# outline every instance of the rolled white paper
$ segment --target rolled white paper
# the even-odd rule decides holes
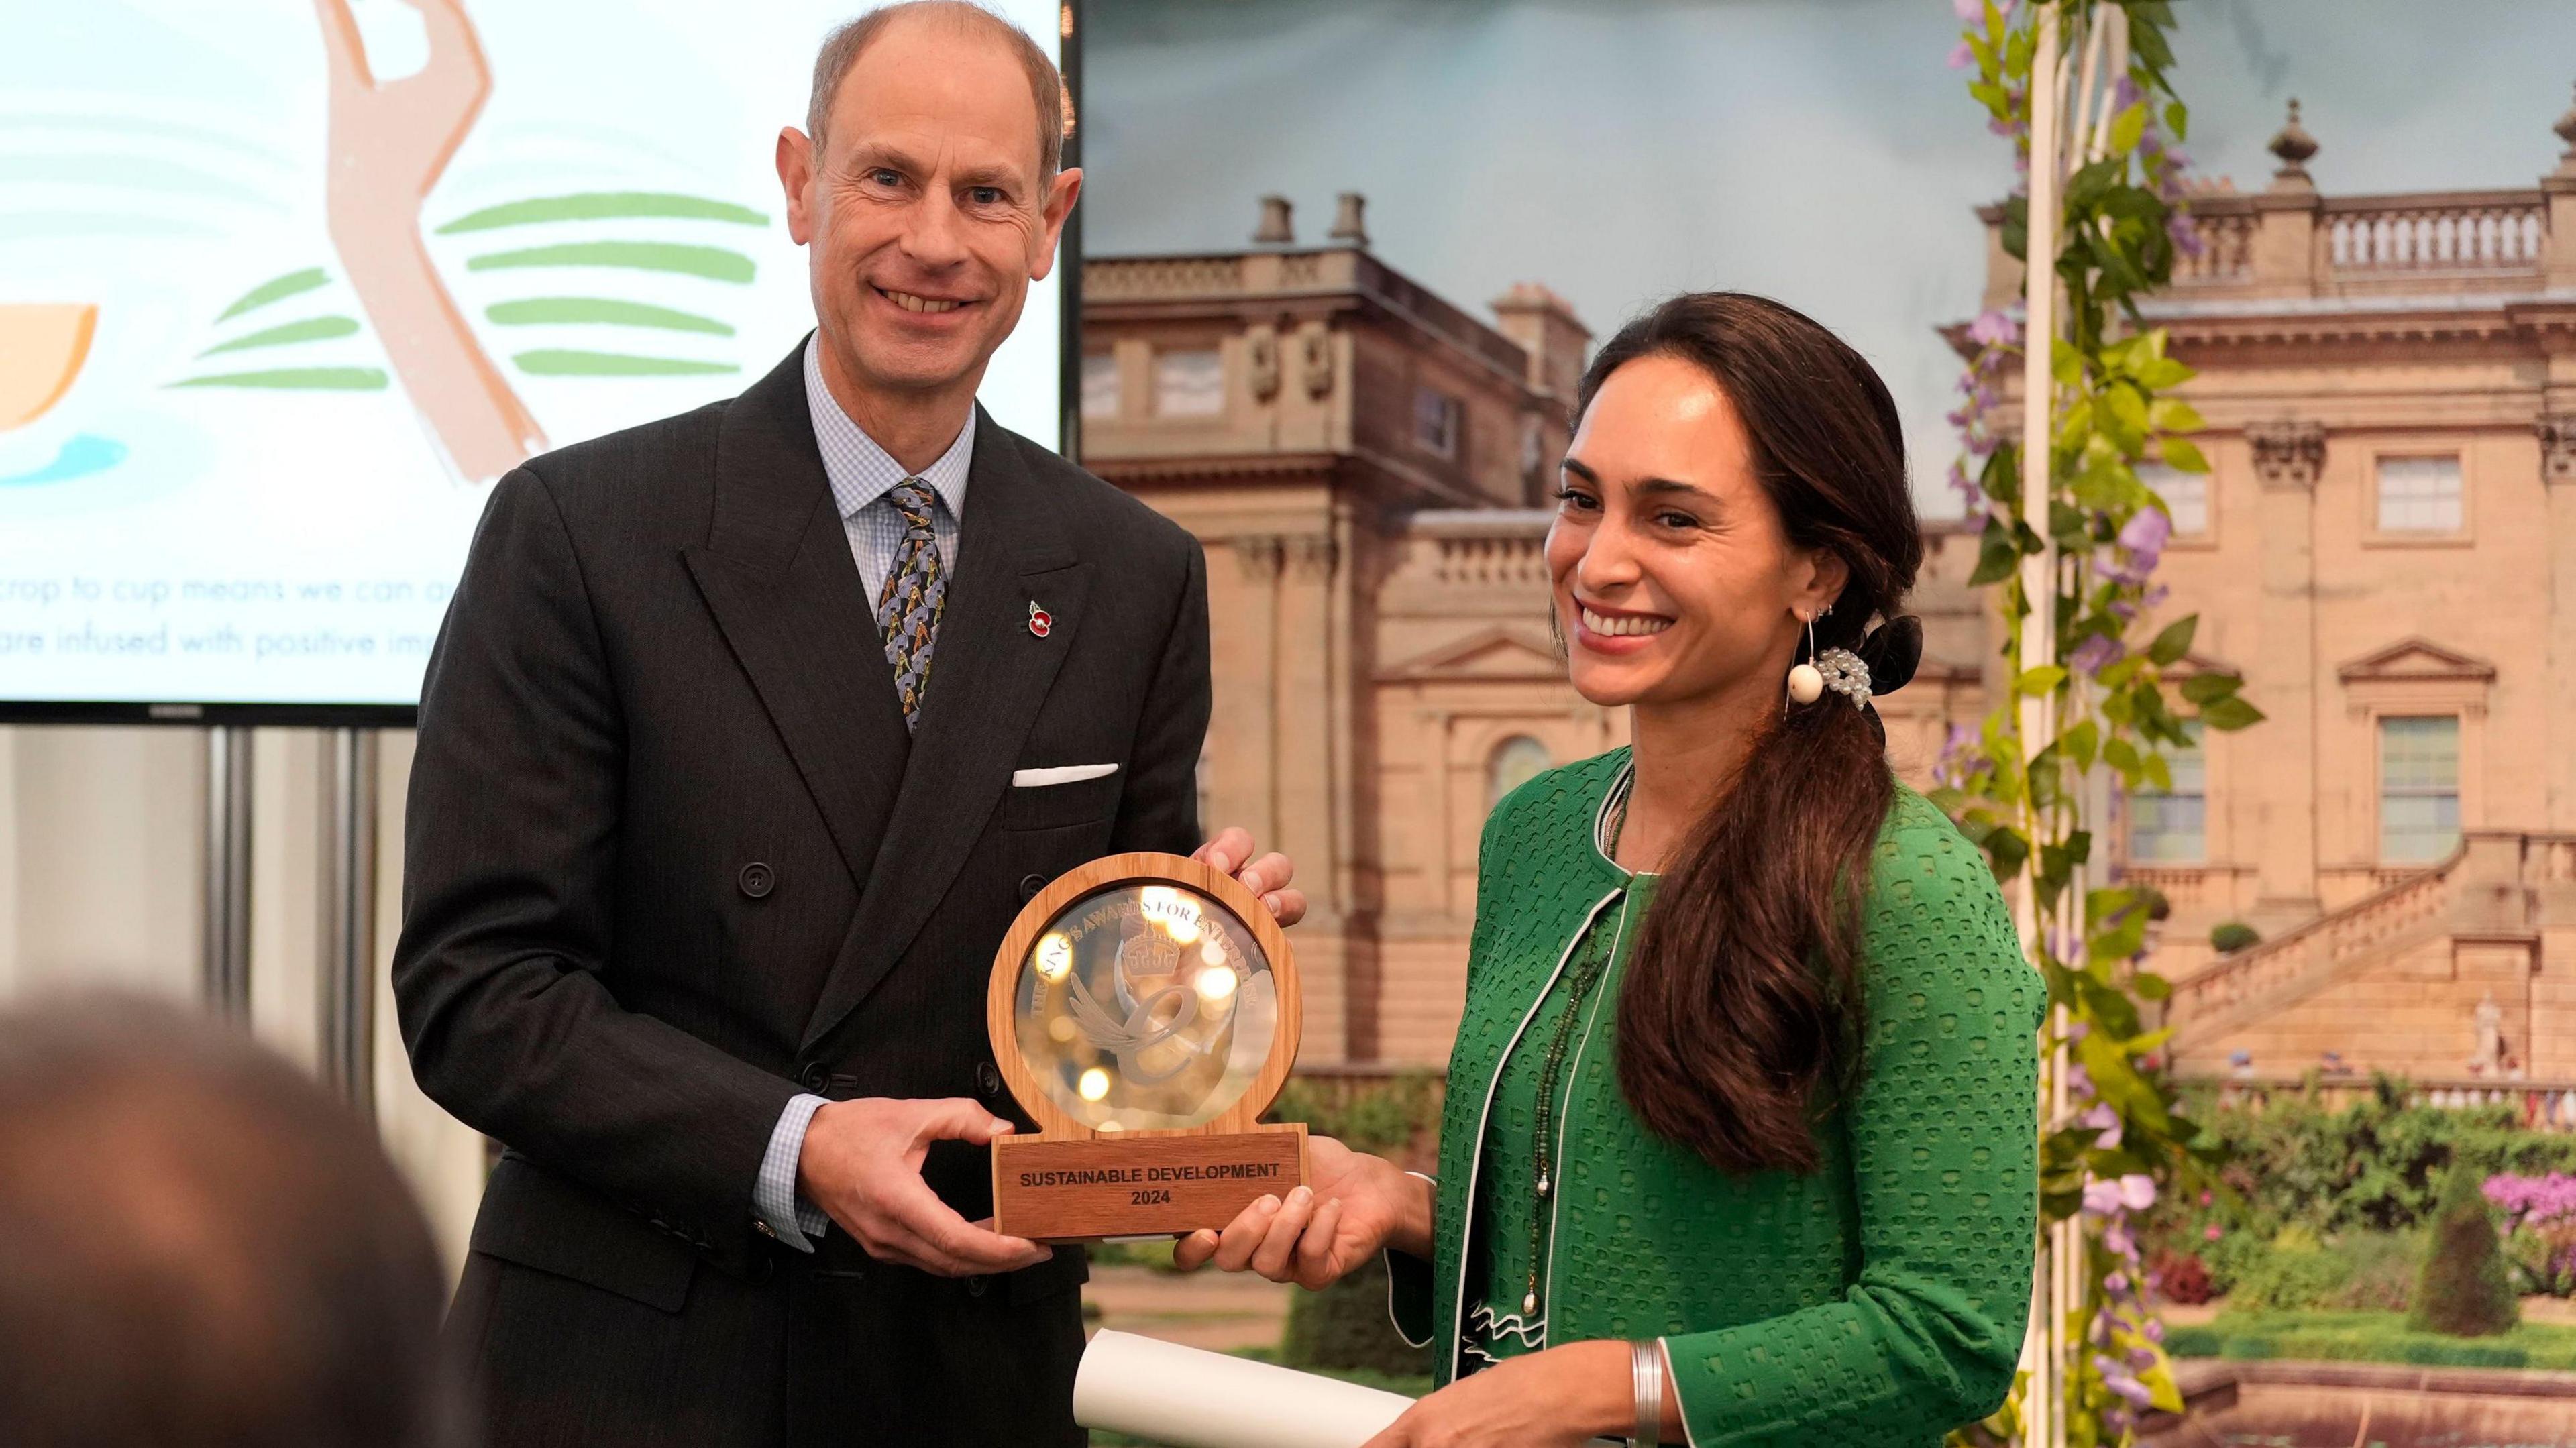
[[[1105,1328],[1093,1335],[1078,1368],[1072,1401],[1077,1424],[1148,1440],[1165,1448],[1357,1448],[1389,1425],[1415,1402],[1403,1395]],[[1596,1448],[1622,1448],[1616,1440],[1595,1438]]]
[[[1102,1329],[1093,1336],[1080,1363],[1072,1398],[1078,1424],[1139,1437],[1170,1448],[1356,1448],[1398,1418],[1414,1401],[1402,1395],[1128,1333]]]

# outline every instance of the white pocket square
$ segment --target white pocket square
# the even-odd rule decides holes
[[[1116,763],[1094,764],[1020,769],[1013,772],[1011,783],[1014,788],[1043,787],[1091,780],[1114,774],[1119,767]]]

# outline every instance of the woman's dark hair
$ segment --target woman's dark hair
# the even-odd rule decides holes
[[[1855,1078],[1862,1021],[1858,977],[1861,915],[1876,838],[1895,792],[1876,715],[1829,691],[1814,703],[1792,708],[1752,743],[1722,798],[1712,801],[1670,860],[1642,926],[1618,1004],[1618,1073],[1623,1095],[1649,1129],[1730,1172],[1818,1169],[1814,1129],[1821,1087],[1839,1091]],[[1845,563],[1849,580],[1815,631],[1816,647],[1857,651],[1881,694],[1910,678],[1920,650],[1920,624],[1896,609],[1915,579],[1924,548],[1907,486],[1900,419],[1885,385],[1861,356],[1817,322],[1777,302],[1733,292],[1673,297],[1625,326],[1594,357],[1578,390],[1578,418],[1611,374],[1630,361],[1660,355],[1697,366],[1725,393],[1748,436],[1753,467],[1793,546],[1828,550]]]

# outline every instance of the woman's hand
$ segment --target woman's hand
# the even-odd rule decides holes
[[[1282,1198],[1266,1196],[1246,1208],[1221,1232],[1200,1230],[1175,1244],[1174,1263],[1188,1271],[1212,1261],[1224,1271],[1255,1271],[1266,1278],[1317,1290],[1351,1272],[1388,1245],[1427,1254],[1430,1236],[1430,1184],[1373,1155],[1355,1152],[1332,1138],[1309,1135],[1307,1148],[1312,1180]]]
[[[1597,1437],[1623,1436],[1633,1427],[1634,1409],[1630,1345],[1619,1341],[1578,1342],[1512,1358],[1463,1378],[1420,1400],[1362,1448],[1575,1448]]]

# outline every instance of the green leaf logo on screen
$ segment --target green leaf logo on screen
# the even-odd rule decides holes
[[[510,229],[554,223],[613,223],[580,227],[577,239],[564,239],[564,228],[550,228],[553,239],[480,251],[465,262],[468,272],[528,272],[529,294],[484,306],[484,317],[497,326],[528,329],[533,345],[510,353],[511,363],[525,375],[556,377],[647,377],[738,373],[741,363],[729,351],[712,356],[702,339],[731,339],[736,327],[708,311],[722,309],[723,293],[753,281],[756,263],[742,251],[709,242],[644,239],[617,235],[614,223],[639,218],[692,220],[727,226],[766,227],[766,215],[729,202],[670,192],[588,192],[516,201],[482,208],[436,228],[437,236],[501,233],[494,241],[515,242]],[[390,381],[383,368],[330,357],[318,345],[357,335],[362,324],[335,306],[310,311],[309,294],[333,285],[324,268],[310,266],[261,282],[232,303],[215,320],[228,335],[199,354],[200,362],[265,362],[256,367],[218,367],[177,381],[173,386],[356,391],[382,390]],[[307,314],[280,321],[270,309],[302,296],[308,298]],[[585,287],[545,286],[567,268],[594,278]]]
[[[715,241],[643,239],[619,235],[620,223],[649,218],[709,223],[711,227],[766,227],[767,215],[733,203],[669,192],[591,192],[506,203],[477,210],[437,228],[438,236],[498,232],[493,240],[510,243],[512,228],[582,222],[579,239],[552,239],[529,244],[506,244],[469,259],[469,272],[529,272],[531,294],[486,306],[487,319],[502,326],[547,329],[530,335],[565,339],[564,345],[542,345],[512,352],[512,362],[528,375],[623,377],[738,373],[739,361],[709,356],[699,338],[733,338],[736,328],[702,310],[725,302],[724,291],[752,283],[756,267],[752,257]],[[541,286],[563,268],[616,278],[622,285],[596,287],[618,295],[578,294]],[[599,330],[619,340],[577,345],[570,340]]]

